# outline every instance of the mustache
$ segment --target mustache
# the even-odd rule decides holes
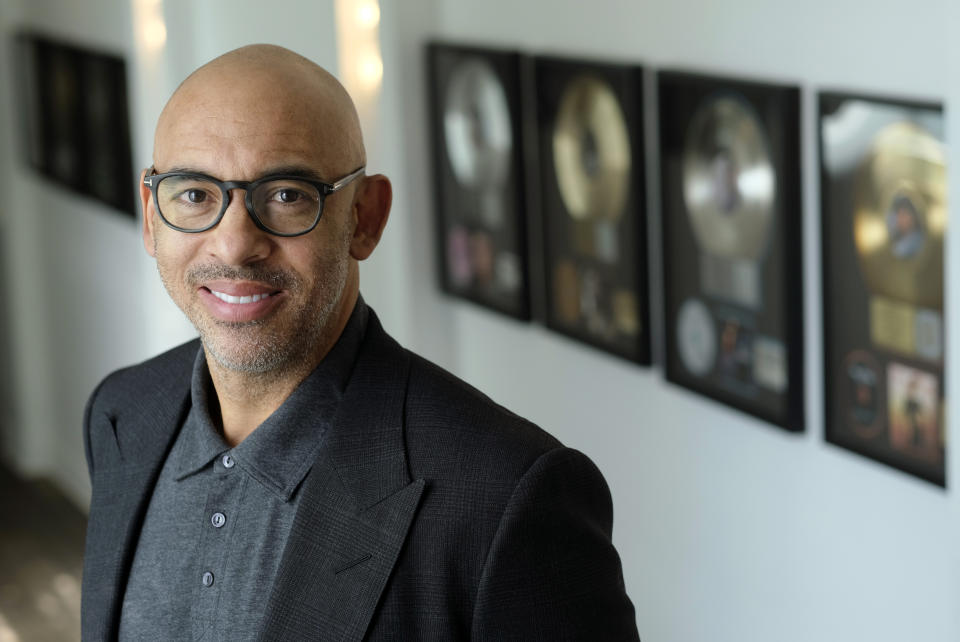
[[[254,281],[267,284],[278,289],[294,289],[301,283],[297,275],[287,270],[257,265],[239,267],[217,264],[208,264],[193,267],[186,272],[185,279],[192,286],[198,286],[206,281],[219,280]]]

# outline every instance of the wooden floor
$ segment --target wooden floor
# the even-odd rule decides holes
[[[22,481],[0,466],[0,642],[67,641],[80,640],[80,584],[84,535],[86,522],[85,516],[49,484]]]

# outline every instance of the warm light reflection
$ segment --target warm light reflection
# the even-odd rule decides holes
[[[134,11],[136,30],[145,49],[151,52],[157,52],[163,48],[167,39],[167,30],[164,17],[162,0],[137,0]]]
[[[361,115],[375,103],[383,79],[384,67],[380,50],[379,33],[381,14],[380,6],[378,0],[336,0],[338,54],[340,66],[340,78],[357,103]]]
[[[380,18],[380,10],[378,2],[374,0],[366,0],[360,2],[356,10],[357,22],[360,27],[366,29],[374,28],[378,26]]]
[[[165,25],[162,21],[151,21],[144,27],[144,40],[146,45],[152,49],[159,49],[165,45],[167,33]]]
[[[872,218],[866,215],[862,215],[855,218],[855,228],[854,230],[856,246],[862,254],[870,254],[877,251],[887,243],[888,235],[888,230],[884,221],[876,218]]]
[[[376,54],[370,54],[361,61],[359,68],[359,78],[362,84],[366,88],[374,88],[379,85],[383,74],[383,65],[380,56]]]

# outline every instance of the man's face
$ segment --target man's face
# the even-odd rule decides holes
[[[146,192],[144,240],[148,250],[156,258],[159,274],[170,296],[198,329],[208,354],[227,369],[255,373],[275,371],[310,356],[335,331],[346,304],[343,292],[353,266],[349,248],[354,229],[351,199],[354,189],[350,186],[328,197],[318,226],[303,237],[278,238],[257,228],[246,211],[242,190],[231,191],[231,202],[219,225],[203,233],[189,234],[170,229],[159,219]],[[254,180],[266,175],[296,170],[311,171],[330,183],[356,168],[332,154],[327,134],[303,101],[249,92],[224,98],[209,94],[197,96],[164,120],[158,130],[155,154],[156,171],[165,172],[180,169],[204,173],[221,180]]]

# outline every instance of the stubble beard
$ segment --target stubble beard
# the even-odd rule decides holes
[[[308,293],[303,279],[291,270],[256,265],[239,268],[218,264],[199,265],[189,269],[184,276],[184,286],[188,292],[196,292],[202,282],[212,280],[249,280],[266,283],[287,292],[289,300],[282,305],[295,308],[279,311],[283,318],[278,319],[275,313],[265,319],[245,322],[229,322],[212,318],[196,299],[180,302],[174,294],[172,277],[158,260],[158,271],[165,288],[197,330],[206,353],[222,368],[238,373],[273,378],[310,366],[318,347],[327,344],[333,330],[332,323],[344,293],[349,271],[348,249],[349,235],[345,234],[340,246],[325,254],[320,264],[323,277]]]

